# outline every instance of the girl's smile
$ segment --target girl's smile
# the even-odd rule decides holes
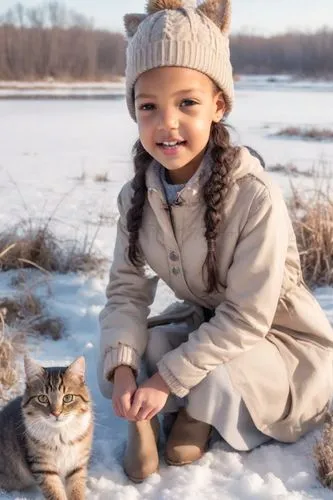
[[[222,118],[224,110],[224,104],[222,92],[217,91],[212,81],[204,74],[195,70],[179,67],[164,67],[153,69],[142,74],[135,85],[135,103],[140,139],[147,152],[168,170],[171,181],[175,183],[183,183],[190,179],[199,166],[203,157],[209,139],[212,122],[218,122]]]
[[[179,139],[174,140],[170,139],[170,140],[157,143],[157,146],[160,147],[163,152],[166,156],[171,156],[179,154],[180,151],[182,147],[186,146],[186,141]]]

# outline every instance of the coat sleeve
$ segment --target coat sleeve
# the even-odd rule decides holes
[[[281,291],[288,245],[289,231],[289,218],[286,206],[280,192],[272,197],[265,186],[252,202],[249,215],[241,233],[235,251],[233,261],[227,275],[225,300],[216,308],[215,315],[209,322],[202,323],[199,328],[190,334],[188,341],[166,354],[158,364],[160,374],[168,384],[172,392],[180,397],[187,395],[190,389],[202,381],[209,372],[219,365],[226,363],[252,347],[266,336],[272,324]]]
[[[100,314],[100,363],[99,372],[103,374],[104,380],[110,380],[116,366],[127,365],[138,371],[140,359],[146,348],[148,334],[147,327],[147,318],[149,314],[149,307],[154,299],[158,278],[146,275],[144,267],[138,269],[130,262],[128,255],[129,235],[127,229],[125,203],[129,206],[131,191],[128,183],[122,190],[118,197],[118,207],[120,215],[118,223],[116,240],[113,259],[110,272],[109,281],[106,291],[107,302]]]

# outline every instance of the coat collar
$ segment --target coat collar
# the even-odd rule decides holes
[[[192,202],[199,199],[201,188],[209,177],[210,171],[209,155],[206,154],[201,164],[196,172],[180,191],[179,196],[183,203]],[[159,163],[154,160],[153,161],[148,168],[146,175],[146,183],[148,191],[157,191],[164,200],[164,190],[160,174],[161,168],[164,168]]]
[[[193,203],[199,201],[201,197],[202,186],[203,186],[209,177],[211,170],[211,159],[209,149],[204,157],[200,166],[196,172],[180,192],[179,195],[183,203]],[[248,175],[259,176],[264,171],[258,159],[251,155],[249,151],[246,147],[241,147],[239,153],[237,164],[233,170],[232,175],[232,182],[234,183]],[[163,168],[159,163],[153,160],[149,166],[146,173],[146,183],[148,191],[153,192],[157,192],[165,202],[164,192],[160,175],[160,169]]]

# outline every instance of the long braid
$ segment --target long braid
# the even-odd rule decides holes
[[[203,189],[203,195],[206,206],[205,219],[206,230],[205,234],[208,250],[204,265],[204,269],[207,274],[207,292],[210,293],[218,290],[218,283],[219,279],[217,263],[216,248],[216,241],[222,218],[223,204],[229,188],[231,180],[231,172],[240,149],[231,145],[230,136],[226,126],[219,122],[212,125],[210,140],[212,165],[212,169],[211,174]]]
[[[144,203],[145,204],[147,189],[145,175],[146,177],[146,171],[152,159],[151,155],[144,149],[139,139],[133,147],[134,163],[135,175],[132,182],[133,194],[131,207],[128,211],[127,216],[127,227],[129,234],[129,241],[128,256],[130,260],[136,267],[140,267],[143,263],[143,257],[139,245],[139,231],[142,224]]]

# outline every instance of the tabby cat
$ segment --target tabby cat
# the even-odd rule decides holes
[[[85,361],[82,356],[67,367],[43,367],[26,357],[24,362],[26,377],[26,386],[24,394],[9,403],[0,413],[0,489],[8,491],[25,489],[37,484],[47,500],[81,500],[85,498],[85,487],[88,463],[91,449],[93,433],[93,415],[90,394],[84,380],[85,370]]]

